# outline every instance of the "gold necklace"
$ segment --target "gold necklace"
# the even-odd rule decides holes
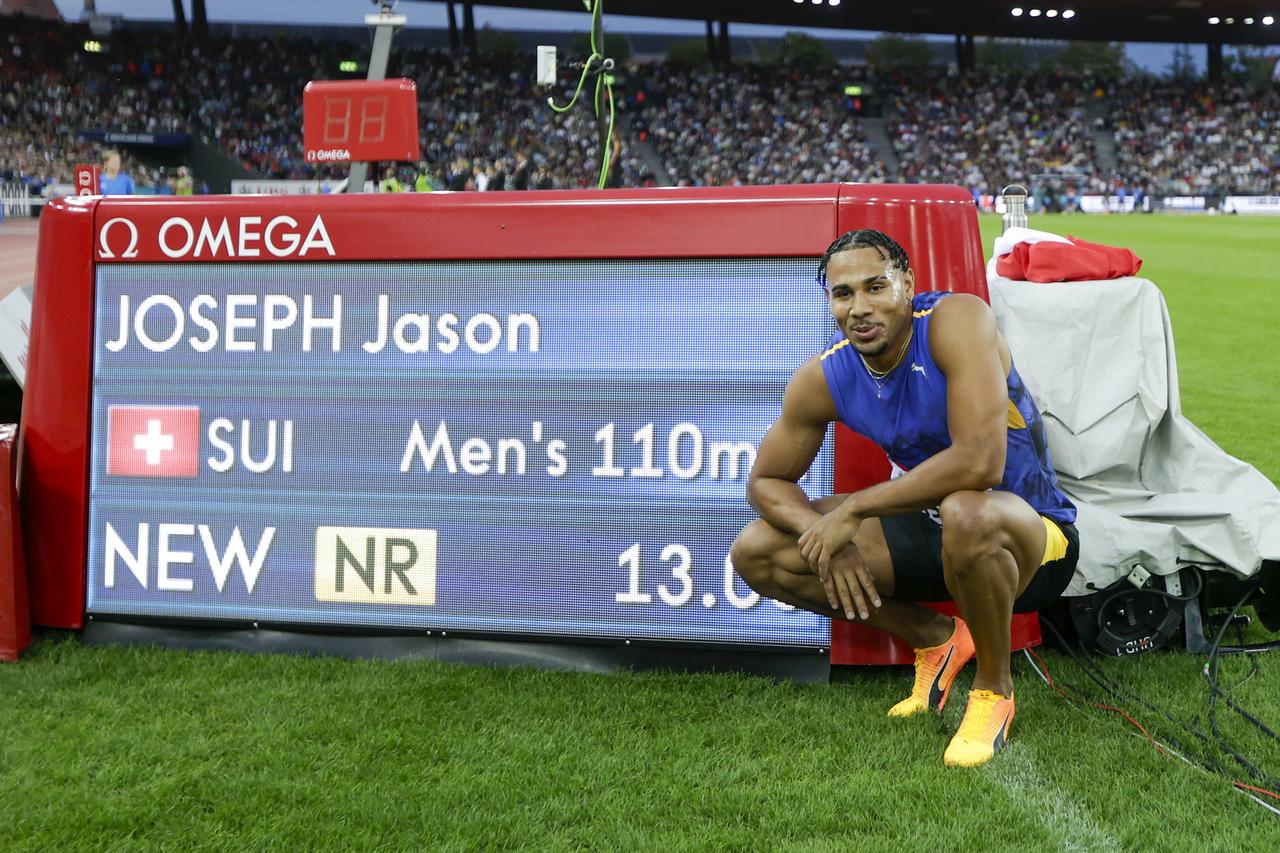
[[[859,356],[865,369],[877,387],[877,398],[881,398],[884,384],[890,374],[902,363],[913,336],[914,330],[913,325],[909,330],[908,336],[904,341],[894,362],[891,366],[883,371],[876,370],[871,367],[864,356],[859,352]]]

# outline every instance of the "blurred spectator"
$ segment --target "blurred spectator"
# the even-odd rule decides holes
[[[132,195],[137,191],[135,183],[127,173],[122,171],[122,158],[120,152],[113,150],[109,150],[104,153],[102,161],[102,172],[100,178],[100,194],[105,195]]]
[[[385,193],[389,192],[398,193],[403,191],[403,187],[398,179],[395,167],[389,167],[385,170],[383,178],[379,185],[379,191]]]
[[[423,161],[418,164],[418,169],[414,183],[414,192],[432,192],[435,188],[435,184],[434,179],[430,173],[426,162]]]

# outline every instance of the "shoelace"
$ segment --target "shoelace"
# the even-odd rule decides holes
[[[978,713],[974,714],[967,710],[961,728],[957,733],[959,737],[968,739],[972,738],[975,731],[980,735],[986,734],[982,732],[989,721],[999,699],[1003,698],[992,691],[980,690],[975,690],[971,699],[979,699],[983,700],[977,709]],[[972,700],[969,708],[973,709]]]
[[[929,664],[926,659],[935,649],[930,649],[922,651],[918,650],[915,653],[915,664],[916,678],[913,688],[913,694],[922,691],[927,692],[929,686],[937,674],[938,666]]]

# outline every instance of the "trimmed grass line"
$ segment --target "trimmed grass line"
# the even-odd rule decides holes
[[[1063,849],[1069,851],[1118,851],[1124,849],[1118,839],[1097,823],[1087,809],[1069,795],[1050,782],[1041,771],[1030,750],[1014,748],[1007,750],[989,765],[991,777],[1006,790],[1014,807],[1023,810],[1035,819],[1052,835],[1060,839]]]

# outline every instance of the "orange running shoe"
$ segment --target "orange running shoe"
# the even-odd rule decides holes
[[[1006,745],[1010,727],[1015,713],[1015,703],[1013,697],[1006,697],[988,690],[972,690],[969,694],[969,702],[964,719],[944,754],[944,764],[950,766],[975,767],[987,762]]]
[[[889,709],[888,717],[910,717],[930,710],[940,714],[945,706],[956,675],[975,655],[974,643],[966,624],[960,617],[954,617],[955,627],[951,638],[942,644],[931,648],[915,650],[915,678],[911,695]]]

